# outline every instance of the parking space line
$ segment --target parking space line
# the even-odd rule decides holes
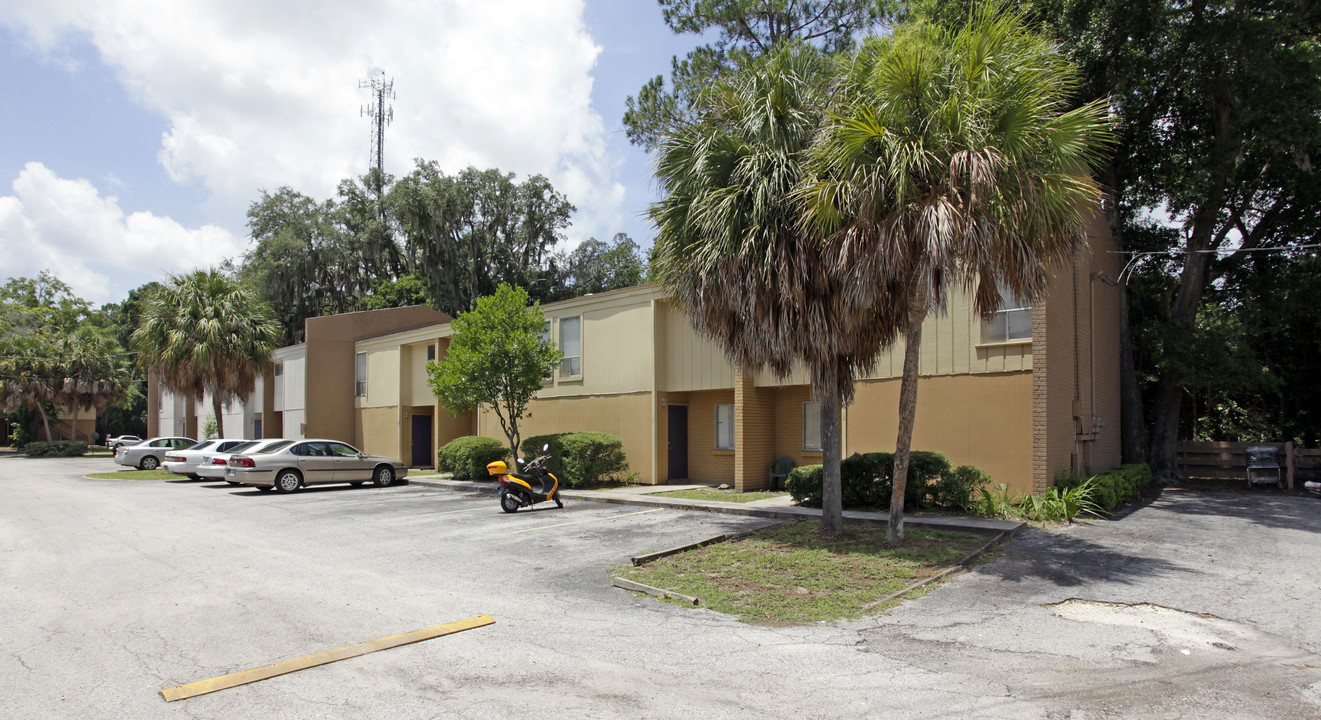
[[[573,525],[596,522],[607,520],[662,511],[668,508],[657,508],[654,509],[590,519],[529,528],[484,536],[470,539],[469,542],[477,541],[549,529]]]
[[[494,509],[490,506],[485,504],[481,507],[469,508],[461,510],[442,511],[403,516],[398,516],[382,519],[368,521],[374,523],[385,523],[399,520],[440,515],[444,515],[473,512],[481,510],[489,510]]]
[[[355,506],[369,504],[376,504],[439,497],[449,497],[452,493],[438,493],[394,494],[390,497],[343,502],[335,501],[321,503],[304,503],[302,507],[322,508]]]

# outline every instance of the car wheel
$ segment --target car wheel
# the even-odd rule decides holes
[[[200,481],[202,479],[200,475],[194,474],[190,474],[186,476],[192,480],[196,481]]]
[[[386,466],[379,466],[376,470],[373,476],[373,483],[379,487],[386,487],[392,484],[394,480],[394,471],[392,467]]]
[[[241,485],[241,483],[234,481],[230,481],[226,480],[227,483],[233,486],[237,486]]]
[[[155,456],[147,455],[140,459],[139,468],[146,471],[156,470],[159,466],[159,461]]]
[[[291,493],[299,489],[302,483],[302,477],[297,471],[291,470],[284,470],[277,475],[274,486],[277,491],[284,493]]]
[[[359,487],[363,485],[365,481],[352,481],[351,480],[350,485],[354,487]]]
[[[517,511],[520,506],[518,499],[512,494],[507,493],[501,496],[501,507],[504,512],[509,513],[513,513]]]

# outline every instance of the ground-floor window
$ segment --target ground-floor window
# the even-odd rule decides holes
[[[821,452],[821,404],[817,401],[804,402],[802,407],[803,447],[803,451]]]
[[[729,404],[716,405],[716,431],[715,448],[719,450],[733,450],[735,441],[734,416],[734,404]]]

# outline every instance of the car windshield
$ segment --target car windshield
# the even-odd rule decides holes
[[[230,454],[236,454],[244,451],[258,444],[257,442],[250,441],[235,446],[229,449]]]
[[[198,443],[189,447],[185,449],[190,450],[204,450],[209,448],[215,445],[217,441],[211,440],[207,440]]]
[[[272,443],[255,451],[253,454],[266,454],[275,452],[291,445],[294,441],[290,440],[283,440],[281,441]]]

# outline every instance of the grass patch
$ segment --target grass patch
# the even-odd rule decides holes
[[[112,472],[90,474],[85,477],[96,479],[117,479],[140,480],[184,479],[188,476],[175,474],[161,469],[154,470],[128,470]]]
[[[841,537],[823,538],[815,521],[772,527],[727,543],[718,543],[668,557],[641,566],[618,568],[616,575],[648,585],[702,598],[705,607],[735,616],[746,622],[808,622],[852,618],[881,611],[886,607],[867,607],[876,601],[959,562],[987,541],[986,537],[961,533],[907,530],[905,542],[893,547],[885,541],[885,528],[847,527]]]
[[[708,501],[715,501],[744,503],[776,497],[787,496],[788,492],[739,492],[709,488],[679,490],[652,494],[656,496]]]

